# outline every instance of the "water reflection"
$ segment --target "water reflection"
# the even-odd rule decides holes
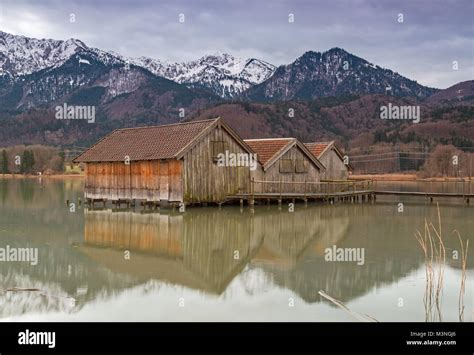
[[[87,256],[114,271],[129,274],[143,281],[154,279],[163,281],[217,294],[221,294],[234,277],[239,274],[260,247],[264,236],[259,219],[252,216],[242,217],[238,214],[226,211],[208,210],[194,211],[183,214],[158,213],[146,214],[131,212],[114,212],[106,210],[104,211],[85,211],[85,224],[84,243],[79,249]]]
[[[23,291],[5,292],[0,295],[0,318],[25,314],[59,312],[66,314],[79,313],[87,304],[100,302],[103,307],[130,288],[153,285],[152,292],[159,294],[164,287],[182,288],[196,291],[204,297],[230,299],[237,296],[228,291],[242,286],[250,297],[267,293],[277,295],[283,288],[309,305],[319,305],[322,301],[317,291],[322,290],[345,303],[366,298],[366,304],[395,304],[397,297],[415,297],[422,304],[423,291],[423,279],[416,281],[421,287],[416,289],[407,280],[423,271],[423,258],[413,234],[415,230],[422,227],[425,218],[435,221],[437,212],[433,205],[407,205],[403,214],[398,213],[396,203],[329,205],[296,205],[296,211],[279,210],[277,206],[259,206],[252,211],[235,207],[187,209],[185,213],[166,210],[150,213],[127,210],[88,210],[78,204],[75,214],[65,205],[65,200],[76,201],[81,194],[82,181],[16,181],[0,180],[0,246],[38,247],[40,260],[36,267],[23,263],[0,263],[0,289],[16,288],[37,288],[38,292]],[[474,221],[472,208],[453,206],[441,209],[446,233],[456,227],[464,237],[472,237]],[[358,265],[354,262],[333,262],[325,260],[325,250],[334,246],[345,248],[363,248],[365,252],[364,265]],[[380,290],[392,287],[398,290],[391,300],[377,297]],[[458,239],[446,236],[446,248],[450,254],[458,248]],[[447,257],[447,268],[459,273],[459,261]],[[459,289],[451,284],[444,292],[455,301]],[[474,259],[471,253],[468,258],[468,269],[474,268]],[[472,312],[472,305],[467,304],[467,312]],[[406,308],[407,320],[412,310]]]

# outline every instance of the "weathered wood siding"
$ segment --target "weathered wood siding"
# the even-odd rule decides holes
[[[250,171],[249,167],[243,166],[239,167],[235,166],[220,166],[213,160],[213,142],[224,142],[224,148],[231,153],[247,153],[238,143],[235,139],[219,126],[218,126],[204,137],[191,149],[184,156],[183,174],[184,180],[184,198],[187,203],[210,202],[217,202],[224,201],[226,196],[249,191],[250,181]]]
[[[349,171],[348,173],[348,168],[344,163],[339,156],[335,151],[333,147],[323,154],[320,159],[321,163],[326,167],[326,171],[321,175],[321,180],[344,180],[348,179]]]
[[[99,199],[104,198],[111,200],[124,199],[135,199],[153,201],[166,200],[172,202],[182,202],[183,196],[182,169],[182,161],[174,160],[146,161],[131,162],[128,165],[123,162],[112,162],[86,163],[85,198]]]
[[[283,155],[266,171],[259,167],[252,175],[257,180],[274,181],[291,182],[320,182],[320,174],[319,170],[301,150],[298,146],[294,146]],[[280,192],[280,187],[278,183],[256,183],[254,192],[258,193],[260,192],[273,193]],[[282,184],[282,192],[293,192],[304,193],[305,191],[305,184]],[[280,160],[291,160],[292,172],[280,172]],[[304,173],[296,172],[296,160],[302,160],[307,167],[307,172]],[[312,189],[314,190],[317,186],[308,184],[306,187],[308,193]]]

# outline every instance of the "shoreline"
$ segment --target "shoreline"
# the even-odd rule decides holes
[[[0,174],[0,179],[23,179],[44,178],[60,179],[67,178],[85,178],[85,174],[62,174],[40,175],[34,175],[28,174],[30,175],[16,174]]]
[[[420,178],[415,174],[408,174],[394,173],[392,174],[362,174],[350,175],[348,179],[351,180],[363,180],[386,181],[396,181],[401,182],[405,181],[410,182],[414,182],[418,181],[421,182],[425,181],[444,182],[451,182],[455,181],[457,182],[474,180],[474,177],[436,177]]]

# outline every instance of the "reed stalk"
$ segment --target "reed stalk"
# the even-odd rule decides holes
[[[457,235],[461,248],[461,265],[462,271],[461,278],[461,282],[458,301],[459,321],[462,322],[464,321],[464,298],[466,279],[467,257],[469,244],[469,240],[466,240],[466,244],[465,247],[462,239],[459,232],[455,229],[452,233]]]
[[[437,226],[425,219],[423,235],[419,230],[416,231],[415,236],[423,252],[425,265],[425,290],[424,301],[426,317],[426,321],[442,321],[441,304],[444,282],[446,259],[446,247],[443,239],[441,217],[439,206],[437,203],[437,213],[438,221]],[[460,290],[459,295],[459,319],[463,322],[464,312],[464,298],[466,277],[467,254],[468,250],[469,240],[467,240],[465,245],[458,231],[454,230],[459,240],[461,247],[461,259],[462,273]],[[433,306],[435,306],[436,313],[433,314]]]

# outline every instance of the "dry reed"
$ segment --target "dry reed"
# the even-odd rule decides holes
[[[425,276],[426,280],[425,287],[424,303],[426,316],[426,321],[442,321],[441,304],[442,295],[444,283],[444,278],[446,259],[446,249],[443,239],[440,210],[437,203],[437,210],[438,224],[437,228],[432,222],[429,222],[425,219],[423,235],[418,229],[415,236],[420,245],[424,255],[425,261]],[[464,295],[466,276],[466,271],[467,253],[469,240],[467,240],[465,248],[459,232],[455,230],[461,245],[461,258],[462,272],[461,285],[459,299],[459,317],[461,322],[463,320],[464,308]],[[435,311],[433,314],[433,307],[435,307]]]

